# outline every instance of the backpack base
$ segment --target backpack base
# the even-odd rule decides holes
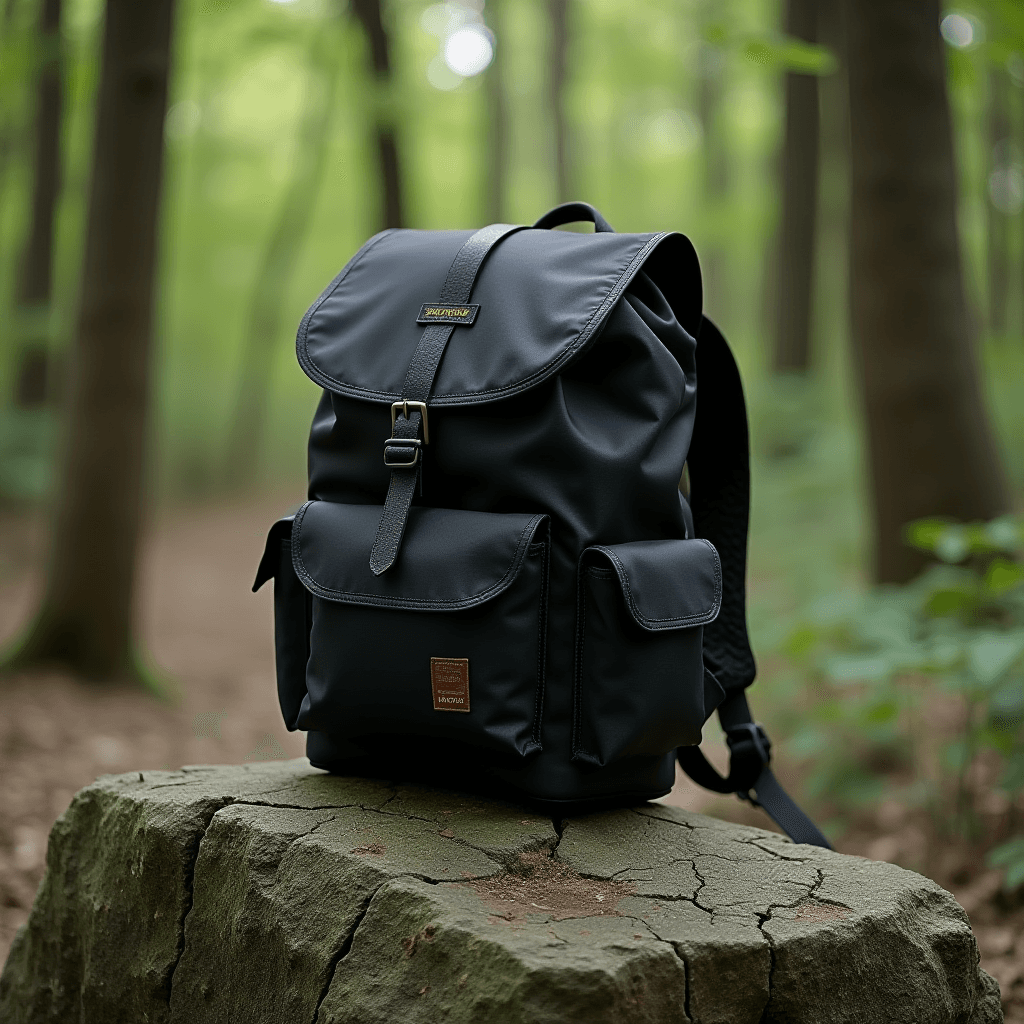
[[[649,770],[634,775],[631,786],[614,792],[575,797],[539,796],[516,784],[513,772],[503,771],[486,757],[467,750],[441,760],[436,750],[422,748],[397,752],[393,745],[384,756],[367,755],[346,741],[321,732],[311,731],[307,735],[307,757],[313,767],[338,775],[389,780],[395,783],[438,788],[492,800],[503,800],[558,818],[641,804],[664,796],[672,789],[671,782],[666,786],[665,757],[640,759]]]

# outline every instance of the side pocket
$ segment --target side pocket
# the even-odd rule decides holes
[[[584,551],[579,564],[574,695],[573,759],[600,767],[625,757],[658,754],[700,742],[702,726],[717,704],[720,688],[706,686],[702,655],[702,627],[716,617],[721,603],[721,568],[714,546],[703,540],[669,540],[592,547]]]
[[[309,641],[312,622],[312,597],[300,582],[293,568],[291,538],[293,516],[280,520],[271,528],[253,589],[258,590],[270,577],[274,580],[275,641],[276,669],[279,701],[285,723],[289,731],[295,731],[302,701],[307,695],[305,675],[310,648]]]

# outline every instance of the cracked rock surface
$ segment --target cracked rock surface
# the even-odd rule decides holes
[[[951,895],[924,877],[891,865],[791,844],[774,834],[655,804],[554,822],[533,810],[441,791],[325,775],[300,760],[235,767],[200,767],[106,777],[79,793],[51,833],[47,867],[29,922],[17,937],[0,981],[0,1019],[7,1024],[248,1021],[254,1024],[480,1024],[606,1024],[994,1024],[1002,1020],[997,986],[979,970],[977,948],[966,916]]]

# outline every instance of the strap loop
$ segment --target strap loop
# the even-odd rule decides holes
[[[596,232],[614,233],[614,229],[596,208],[587,203],[577,201],[565,203],[553,208],[536,221],[533,227],[540,229],[549,229],[564,224],[580,221],[589,221],[594,223]]]

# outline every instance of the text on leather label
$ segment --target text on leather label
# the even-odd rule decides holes
[[[434,710],[470,712],[469,677],[469,659],[431,657],[431,678],[434,706]]]
[[[479,304],[459,304],[429,303],[422,306],[416,322],[422,324],[441,323],[467,326],[473,324],[480,308]]]

